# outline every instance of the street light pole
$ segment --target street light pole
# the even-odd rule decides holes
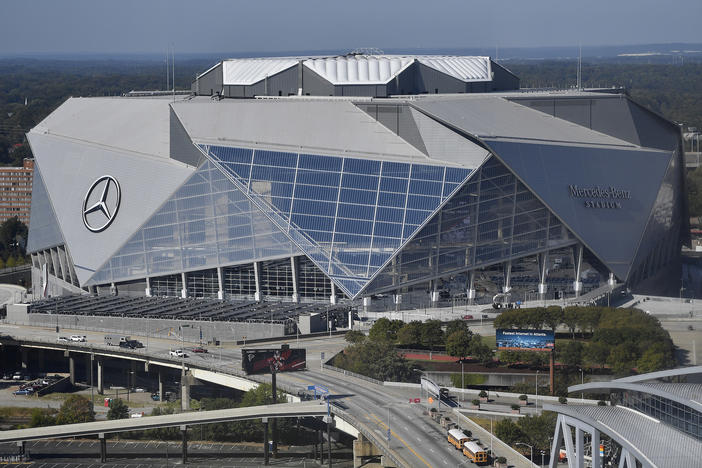
[[[535,465],[533,461],[533,446],[525,443],[519,442],[518,442],[514,444],[517,445],[522,445],[526,446],[530,448],[530,461],[532,466],[536,466]]]
[[[538,382],[539,370],[537,370],[536,373],[535,392],[535,400],[536,398],[535,405],[537,412],[538,410]]]
[[[580,368],[581,376],[581,385],[585,384],[584,383],[584,372],[582,368]],[[581,392],[581,402],[584,402],[584,394],[585,393]]]

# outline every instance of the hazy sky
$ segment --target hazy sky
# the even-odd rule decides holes
[[[210,0],[0,0],[0,54],[49,53],[160,53],[172,42],[178,53],[263,52],[306,50],[348,50],[360,47],[387,49],[554,46],[702,42],[702,0],[593,0],[576,2],[572,0],[398,0],[270,0],[266,1]]]

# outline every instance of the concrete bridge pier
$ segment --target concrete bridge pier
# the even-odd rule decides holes
[[[187,463],[187,457],[188,459],[187,450],[187,426],[183,425],[180,428],[182,436],[182,462],[183,464]]]
[[[100,457],[101,463],[106,463],[107,458],[106,445],[106,441],[105,434],[103,433],[99,433],[98,436],[100,443]]]
[[[24,441],[18,441],[17,443],[18,451],[18,455],[22,457],[23,456],[26,454],[26,442]]]
[[[27,370],[28,366],[29,366],[28,349],[24,347],[21,347],[21,367],[23,371]]]
[[[38,353],[37,358],[38,356],[38,371],[40,372],[44,372],[46,371],[45,362],[45,349],[41,348],[37,350]]]
[[[103,362],[102,358],[98,356],[96,359],[97,359],[97,392],[102,395],[104,392],[104,387],[103,376],[104,372],[103,367]]]
[[[371,464],[365,462],[369,458],[376,458],[382,455],[381,454],[374,444],[361,433],[359,433],[358,438],[353,441],[353,468],[368,467],[377,467],[381,465],[377,464]]]
[[[269,448],[268,425],[268,418],[261,418],[261,422],[263,423],[264,433],[264,465],[269,465]]]
[[[190,376],[188,372],[186,371],[181,373],[181,409],[184,411],[190,411],[190,384],[189,380]]]
[[[71,385],[75,385],[76,381],[75,357],[73,354],[69,354],[69,367],[70,381]]]
[[[158,374],[158,392],[160,401],[164,401],[163,385],[164,379],[164,374],[163,369],[159,367]]]

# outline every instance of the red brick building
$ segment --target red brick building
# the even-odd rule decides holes
[[[29,226],[34,163],[34,159],[24,159],[22,167],[0,167],[0,223],[16,216],[20,221]]]

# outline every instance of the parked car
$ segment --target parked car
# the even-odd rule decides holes
[[[70,337],[70,341],[73,342],[86,342],[86,336],[82,335],[71,335]]]
[[[12,379],[15,380],[22,380],[22,373],[20,372],[16,372],[12,375]]]
[[[173,350],[169,351],[169,355],[175,357],[183,358],[187,358],[189,356],[181,349],[175,349],[177,350]]]
[[[133,389],[134,394],[135,393],[143,393],[147,390],[141,387],[137,387]]]
[[[13,374],[9,372],[7,372],[3,374],[3,379],[6,380],[12,380]]]
[[[130,418],[140,418],[144,416],[144,412],[138,412],[136,413],[132,413],[130,414]]]
[[[201,346],[199,346],[197,347],[193,348],[190,350],[194,353],[208,353],[208,350],[205,348]]]
[[[63,336],[59,336],[57,339],[57,342],[65,342],[65,343],[69,342],[69,340],[68,338]]]
[[[151,394],[151,399],[154,401],[160,401],[160,396],[158,392],[156,392]]]
[[[32,395],[34,392],[34,390],[30,388],[27,388],[23,389],[19,389],[13,392],[13,395],[27,395],[25,396]]]
[[[473,315],[464,315],[463,318],[463,320],[473,320]]]

